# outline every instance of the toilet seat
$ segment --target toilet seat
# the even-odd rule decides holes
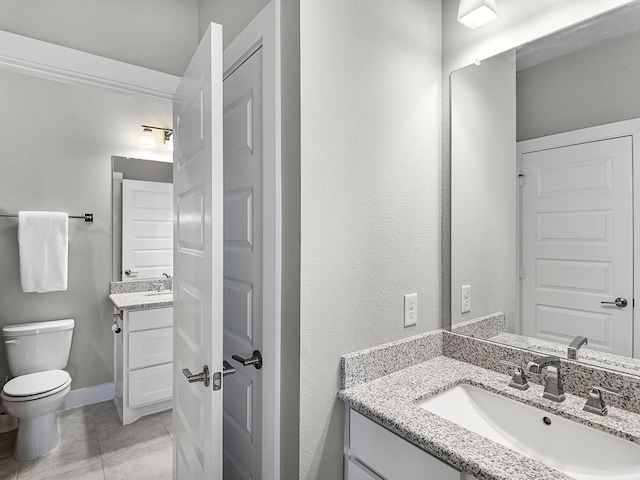
[[[70,385],[71,381],[70,375],[65,370],[48,370],[19,376],[9,381],[4,387],[0,396],[3,399],[15,402],[30,401],[52,395],[61,391]]]

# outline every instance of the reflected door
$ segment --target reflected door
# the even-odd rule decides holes
[[[632,188],[632,136],[625,136],[521,154],[522,183],[521,188],[521,328],[524,335],[567,344],[577,335],[587,336],[590,348],[632,357],[633,335],[633,235]],[[619,297],[627,299],[629,304],[624,307],[610,303]]]
[[[164,273],[173,276],[173,185],[168,183],[123,179],[122,187],[122,280],[136,280],[148,278],[160,278]]]

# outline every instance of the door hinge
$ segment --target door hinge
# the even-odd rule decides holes
[[[525,270],[523,266],[519,267],[518,276],[519,279],[524,279],[525,275]]]
[[[519,174],[518,177],[518,187],[522,188],[524,185],[524,176],[523,174]]]

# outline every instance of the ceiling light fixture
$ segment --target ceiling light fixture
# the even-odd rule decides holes
[[[146,125],[142,125],[143,129],[141,140],[142,147],[155,147],[157,144],[153,130],[162,130],[164,134],[164,139],[163,143],[166,145],[169,150],[173,150],[173,130],[168,128],[150,126]]]
[[[460,0],[458,15],[457,20],[469,28],[475,29],[499,17],[498,16],[496,4],[495,0]]]

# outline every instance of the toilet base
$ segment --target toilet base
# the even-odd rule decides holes
[[[36,417],[19,419],[16,442],[14,452],[14,456],[19,459],[32,459],[40,457],[51,452],[59,445],[60,437],[57,420],[56,411]]]

